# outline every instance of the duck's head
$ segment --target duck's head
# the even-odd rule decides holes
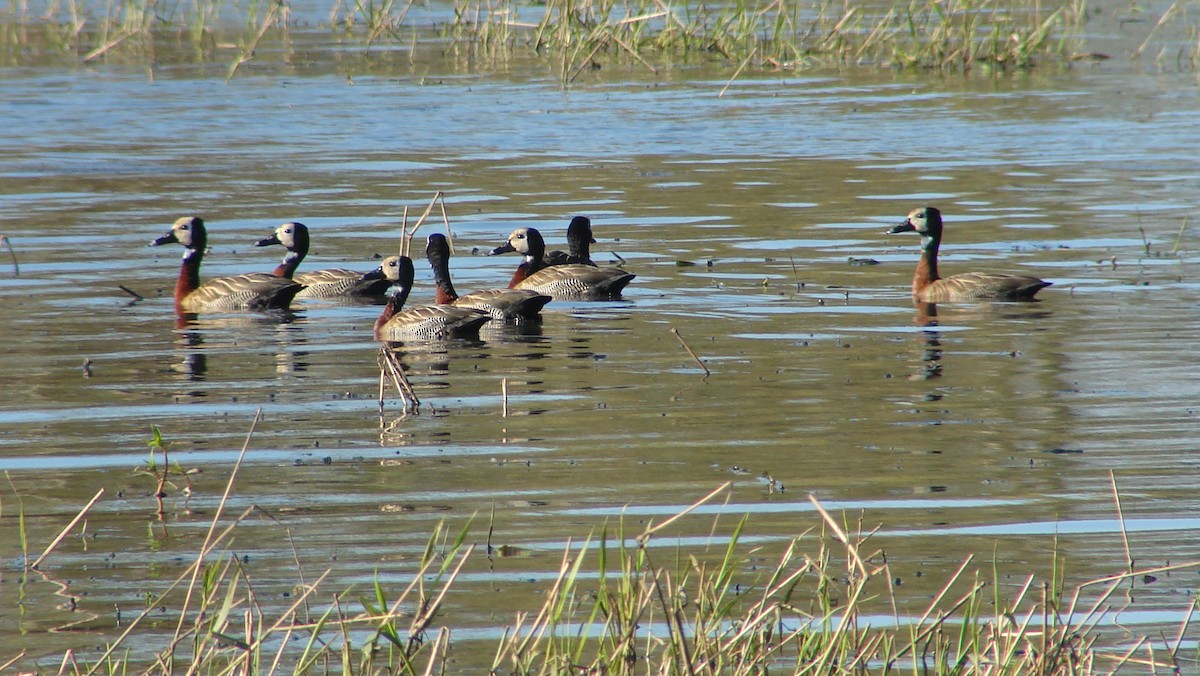
[[[544,255],[544,241],[539,232],[533,228],[518,228],[511,233],[505,244],[494,249],[489,255],[496,255],[511,252],[521,253],[527,261],[540,260]]]
[[[450,250],[448,241],[445,235],[438,233],[433,233],[427,237],[426,257],[432,260],[437,257],[448,258]]]
[[[412,260],[403,256],[390,256],[383,259],[380,266],[374,270],[363,275],[363,281],[371,280],[386,279],[394,285],[406,284],[411,286],[415,276]]]
[[[291,251],[303,250],[307,252],[309,241],[309,235],[307,227],[303,224],[298,222],[287,222],[277,227],[271,236],[258,241],[254,246],[261,247],[279,244]]]
[[[589,243],[596,243],[592,232],[590,219],[584,216],[575,216],[571,221],[567,229],[567,237],[568,241],[574,241],[576,240]]]
[[[942,226],[940,211],[933,207],[923,207],[911,211],[904,222],[888,230],[886,234],[894,234],[906,232],[917,232],[923,236],[935,236],[940,235]]]
[[[888,230],[886,234],[894,234],[908,232],[916,232],[920,234],[922,247],[926,249],[936,249],[941,238],[942,230],[942,222],[940,211],[933,207],[925,207],[912,210],[904,222]]]
[[[203,220],[198,216],[178,218],[167,233],[151,242],[149,246],[158,246],[170,243],[178,243],[190,249],[197,250],[203,250],[206,244],[206,233]]]

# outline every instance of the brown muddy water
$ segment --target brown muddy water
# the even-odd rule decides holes
[[[729,72],[682,69],[654,78],[635,71],[596,74],[566,91],[539,67],[472,76],[384,56],[367,67],[314,45],[304,66],[248,68],[226,84],[223,67],[10,65],[3,70],[0,230],[17,252],[19,276],[0,249],[0,507],[0,662],[24,652],[23,667],[53,669],[66,649],[92,655],[192,560],[256,412],[263,411],[231,499],[231,513],[259,506],[232,544],[263,598],[285,608],[298,581],[331,569],[327,592],[406,584],[434,524],[473,525],[469,541],[507,546],[504,557],[475,554],[440,619],[453,628],[463,671],[490,664],[494,641],[519,611],[536,608],[568,542],[624,521],[634,531],[732,480],[727,503],[704,508],[660,544],[687,553],[720,552],[736,521],[748,513],[746,580],[790,538],[819,525],[807,495],[876,533],[912,609],[922,608],[967,555],[989,580],[994,560],[1007,593],[1033,573],[1048,575],[1056,548],[1071,584],[1121,571],[1126,563],[1109,474],[1115,474],[1132,556],[1140,568],[1200,559],[1200,398],[1196,204],[1200,202],[1200,101],[1194,76],[1135,72],[1126,61],[997,77],[860,72],[743,76],[719,99]],[[204,277],[272,269],[281,251],[250,246],[284,220],[303,220],[314,233],[314,250],[304,267],[370,267],[395,249],[403,208],[420,210],[436,190],[444,191],[459,254],[451,261],[460,291],[503,284],[517,260],[477,256],[519,226],[538,226],[557,249],[572,214],[593,218],[601,261],[622,260],[638,277],[620,302],[553,302],[536,331],[485,330],[482,341],[408,346],[403,357],[424,408],[381,434],[401,408],[391,396],[380,419],[374,305],[301,301],[290,315],[209,315],[177,328],[170,299],[180,249],[146,247],[180,215],[203,215],[211,233]],[[882,234],[914,207],[931,204],[946,214],[943,273],[979,269],[1034,274],[1054,282],[1037,303],[941,305],[932,321],[912,307],[908,285],[917,256],[917,238]],[[1146,578],[1111,600],[1104,641],[1118,646],[1146,633],[1159,648],[1187,617],[1199,578],[1194,570]],[[180,466],[196,470],[191,498],[171,489],[164,523],[155,516],[154,481],[134,472],[147,461],[151,425],[159,426]],[[101,487],[106,494],[36,573],[24,574],[20,517],[35,556]],[[147,653],[162,647],[175,622],[168,613],[128,646]],[[706,379],[670,331],[676,328],[713,373]],[[416,302],[431,302],[428,268],[419,261]],[[502,418],[501,383],[507,383],[510,415]]]

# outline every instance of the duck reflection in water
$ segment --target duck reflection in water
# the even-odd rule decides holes
[[[175,322],[176,336],[174,343],[184,357],[180,362],[171,365],[171,370],[182,375],[184,382],[204,382],[207,369],[207,355],[204,350],[204,340],[202,332],[195,329],[193,325],[196,315],[178,315]],[[206,392],[202,390],[194,390],[177,393],[176,398],[200,398],[206,396]]]
[[[293,312],[270,312],[259,314],[232,314],[224,316],[206,316],[202,318],[190,313],[177,316],[174,323],[176,337],[173,342],[182,359],[170,367],[171,371],[180,374],[184,382],[199,383],[207,380],[208,363],[206,358],[214,351],[206,343],[226,346],[233,342],[244,348],[236,352],[224,352],[218,347],[215,353],[232,360],[242,359],[248,353],[251,359],[268,352],[273,356],[276,373],[294,373],[309,370],[308,351],[301,349],[308,342],[303,323]],[[205,390],[189,390],[177,393],[176,398],[202,398],[210,394]],[[261,343],[247,342],[245,336],[262,336]],[[247,331],[247,325],[253,325],[254,331]],[[269,333],[261,330],[268,327],[273,328]]]
[[[913,380],[927,380],[937,378],[942,375],[942,367],[941,360],[943,352],[940,339],[937,304],[923,301],[913,301],[917,312],[915,322],[920,326],[925,328],[917,333],[922,349],[922,361],[920,371],[909,378]]]

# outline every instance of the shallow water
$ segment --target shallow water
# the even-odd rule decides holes
[[[1,604],[2,661],[26,650],[25,664],[50,668],[65,649],[96,650],[187,565],[203,537],[256,412],[262,411],[228,508],[258,507],[233,544],[264,599],[286,608],[300,567],[310,579],[329,568],[328,590],[405,582],[437,521],[457,530],[474,517],[471,541],[512,546],[519,555],[470,562],[442,618],[463,638],[494,639],[519,610],[535,609],[567,543],[623,519],[631,530],[674,513],[728,480],[729,502],[702,509],[658,544],[718,553],[740,515],[750,513],[745,542],[766,547],[751,562],[770,561],[785,540],[819,525],[808,494],[876,534],[914,608],[921,608],[967,555],[1015,590],[1030,572],[1048,573],[1056,546],[1072,583],[1120,572],[1126,562],[1109,471],[1115,475],[1131,554],[1140,568],[1195,559],[1200,528],[1196,290],[1192,205],[1200,201],[1200,160],[1186,140],[1200,133],[1200,110],[1194,78],[1139,73],[1116,64],[990,78],[861,72],[741,78],[719,99],[727,74],[694,68],[652,79],[636,71],[597,74],[567,92],[536,68],[484,76],[437,73],[384,59],[361,71],[319,50],[309,66],[286,72],[252,66],[226,85],[221,68],[146,68],[26,66],[5,69],[0,227],[19,257],[19,277],[0,249],[0,466],[9,476],[0,517]],[[214,315],[177,327],[170,300],[179,248],[145,248],[181,214],[203,215],[211,227],[204,277],[271,269],[282,251],[250,246],[283,220],[303,220],[315,233],[308,267],[375,267],[374,257],[395,252],[404,208],[415,218],[437,189],[444,192],[458,254],[451,262],[460,291],[504,284],[517,260],[470,255],[497,245],[514,226],[538,226],[556,249],[571,214],[593,217],[600,261],[622,260],[638,277],[620,302],[552,303],[536,331],[486,330],[481,341],[407,347],[404,361],[425,407],[383,433],[402,408],[393,396],[379,412],[377,348],[370,331],[378,306],[305,301],[286,315]],[[939,205],[948,219],[942,271],[1009,270],[1053,280],[1039,303],[941,305],[933,322],[909,302],[917,239],[881,234],[915,206]],[[1105,641],[1174,634],[1190,606],[1194,570],[1140,582],[1122,597]],[[166,524],[156,520],[153,481],[132,471],[147,461],[150,425],[160,426],[179,465],[194,469],[192,498],[170,490]],[[21,578],[20,512],[35,556],[101,487],[82,536],[67,538],[34,576]],[[491,663],[491,643],[457,652],[460,667]],[[706,379],[670,330],[675,328],[713,373]],[[418,260],[417,302],[430,302],[428,269]],[[134,646],[161,648],[153,631]]]

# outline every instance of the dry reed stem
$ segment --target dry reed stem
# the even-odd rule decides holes
[[[300,606],[306,602],[308,598],[318,590],[322,582],[332,573],[334,569],[328,568],[311,584],[301,584],[303,591],[278,618],[275,623],[265,629],[255,643],[251,644],[251,648],[257,648],[264,641],[283,626],[289,616],[293,615]],[[305,625],[293,623],[286,628],[289,633],[299,626]]]
[[[439,653],[441,654],[441,661],[444,666],[446,657],[449,650],[450,630],[444,627],[439,629],[437,637],[431,649],[431,655],[423,676],[433,676],[435,664],[437,664]]]
[[[411,238],[407,237],[407,227],[409,211],[409,207],[405,205],[402,210],[401,233],[402,233],[399,254],[401,256],[407,256],[409,253],[409,249]]]
[[[437,191],[435,196],[438,202],[448,242],[450,246],[450,250],[452,254],[454,253],[453,244],[454,237],[451,228],[444,199],[444,195],[442,191]]]
[[[470,545],[459,554],[458,564],[442,584],[440,590],[431,602],[423,602],[409,629],[409,649],[407,657],[411,658],[419,647],[420,637],[432,623],[437,613],[458,576],[473,552],[476,545]],[[398,615],[398,606],[390,616]]]
[[[727,481],[677,514],[657,525],[651,523],[636,539],[640,545],[644,546],[651,536],[673,524],[711,500],[721,493],[729,489],[732,485],[733,481]]]
[[[1155,35],[1168,21],[1172,17],[1179,12],[1179,4],[1177,0],[1167,8],[1151,30],[1141,45],[1135,49],[1131,55],[1131,59],[1136,60],[1140,57]]]
[[[105,488],[101,488],[93,497],[77,514],[71,521],[51,542],[42,553],[28,568],[36,570],[41,562],[48,557],[51,553],[77,524],[82,520],[93,506],[105,492]]]
[[[1126,571],[1132,571],[1134,562],[1131,554],[1121,501],[1115,478],[1115,474],[1113,470],[1109,468],[1110,485],[1112,490],[1114,502],[1117,514],[1126,562]]]
[[[85,676],[90,676],[105,667],[107,661],[140,624],[142,620],[146,618],[167,599],[169,593],[181,585],[189,575],[193,576],[193,587],[195,576],[193,572],[202,568],[203,557],[208,555],[216,545],[225,540],[238,524],[253,512],[256,508],[252,506],[245,510],[228,526],[218,535],[205,543],[198,557],[132,621],[128,624],[124,630],[95,661],[92,667],[85,672]],[[172,641],[171,650],[181,637],[177,637]]]
[[[131,29],[119,34],[119,36],[96,48],[83,57],[82,61],[86,63],[90,62],[103,55],[140,31]]]
[[[221,498],[217,506],[197,559],[192,565],[193,574],[181,611],[175,634],[176,638],[172,645],[172,653],[174,645],[179,639],[196,584],[197,579],[203,567],[203,558],[211,548],[210,543],[215,533],[227,503],[237,476],[257,426],[262,418],[261,407],[255,413],[241,451],[234,465]]]
[[[405,415],[415,411],[420,407],[420,402],[411,383],[406,376],[395,352],[384,345],[380,345],[380,354],[381,382],[379,403],[381,414],[384,406],[384,388],[382,381],[385,370],[391,378],[393,384],[402,400]]]
[[[422,214],[413,225],[411,230],[405,233],[404,252],[402,255],[408,255],[407,252],[411,252],[411,242],[420,226],[423,224],[434,208],[444,196],[441,190],[435,192],[429,203]],[[445,208],[443,202],[442,207],[443,216],[445,219]],[[448,217],[445,220],[447,230],[449,230]],[[405,207],[406,221],[407,219],[407,207]]]
[[[866,569],[865,563],[859,555],[857,545],[850,542],[849,538],[843,530],[811,493],[808,498],[822,518],[834,533],[836,539],[844,545],[852,556],[852,560],[860,575],[864,578],[869,576]]]
[[[678,330],[673,327],[669,329],[671,333],[675,335],[684,349],[695,361],[704,372],[706,378],[710,376],[711,373],[707,366],[703,363],[692,349],[688,345]]]
[[[285,0],[274,0],[256,35],[238,58],[231,66],[226,78],[226,82],[229,82],[234,76],[241,65],[253,59],[255,49],[268,30],[278,21],[278,16]]]
[[[19,654],[7,661],[0,664],[0,672],[5,672],[10,667],[24,658],[26,654],[26,651],[22,650]],[[74,654],[70,651],[64,654],[64,659],[63,666],[65,666],[68,657]],[[63,668],[60,668],[60,672],[62,672]]]
[[[523,639],[513,652],[516,656],[525,654],[536,635],[538,643],[550,625],[550,612],[553,605],[552,600],[557,599],[571,566],[570,556],[573,539],[569,537],[560,562],[558,574],[552,587],[546,594],[547,601],[543,604]],[[520,636],[516,628],[514,628],[514,640]]]
[[[744,59],[718,94],[716,98],[722,98],[726,92],[748,64],[758,52],[758,48],[757,45],[745,59]]]
[[[1200,607],[1194,597],[1189,605],[1189,610],[1185,614],[1175,638],[1174,646],[1170,648],[1171,655],[1177,655],[1181,647],[1187,628],[1190,624],[1193,613]]]
[[[3,244],[7,249],[11,257],[14,272],[14,276],[19,276],[20,274],[19,266],[15,252],[11,243],[11,239],[0,234],[0,244]]]

